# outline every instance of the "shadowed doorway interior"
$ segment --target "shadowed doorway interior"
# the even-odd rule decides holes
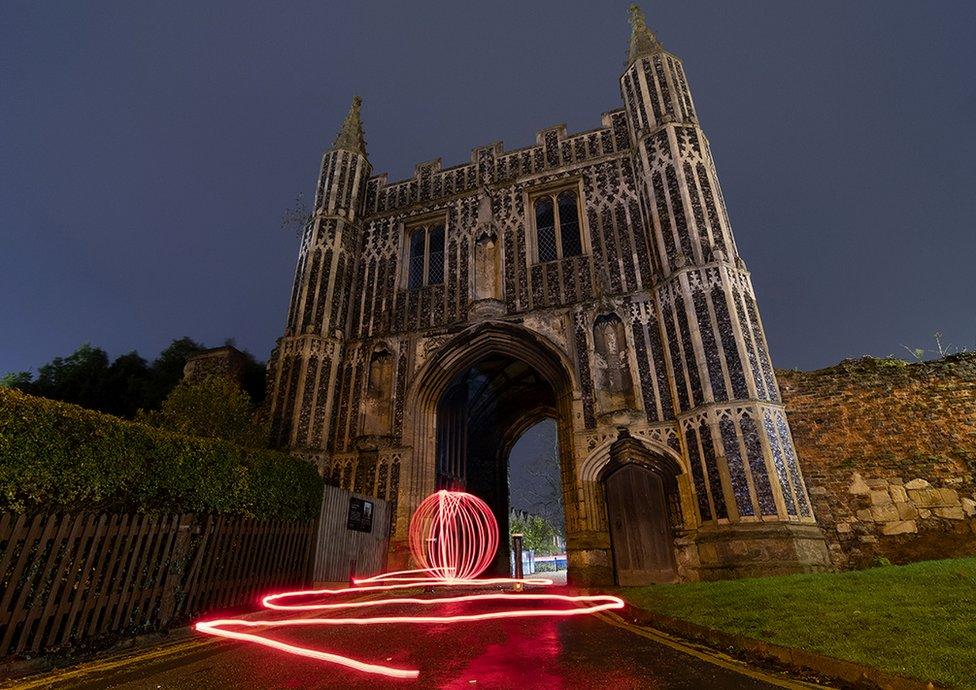
[[[500,546],[498,556],[490,570],[491,574],[505,575],[509,574],[510,546],[509,533],[510,501],[508,460],[513,447],[526,430],[547,418],[555,435],[556,400],[551,386],[528,364],[508,356],[493,354],[479,361],[456,376],[446,388],[437,405],[437,458],[436,487],[464,491],[477,495],[489,505],[499,525]],[[556,487],[560,486],[558,452],[553,459]]]

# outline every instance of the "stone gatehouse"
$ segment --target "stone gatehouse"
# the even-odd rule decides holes
[[[418,164],[411,179],[395,182],[371,173],[357,97],[321,165],[312,220],[303,236],[285,330],[269,362],[269,402],[276,443],[314,458],[333,483],[395,503],[391,564],[406,562],[406,525],[419,500],[439,487],[462,487],[488,501],[504,531],[508,515],[507,458],[518,435],[540,420],[552,417],[557,425],[570,580],[576,583],[639,583],[829,568],[828,548],[816,523],[774,373],[749,272],[736,246],[709,146],[700,125],[682,61],[664,49],[633,7],[628,65],[619,80],[623,105],[604,114],[599,128],[575,134],[558,125],[541,131],[534,146],[508,151],[499,142],[473,149],[470,163],[444,168],[439,159]]]

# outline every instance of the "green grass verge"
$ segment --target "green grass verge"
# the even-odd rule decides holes
[[[976,558],[962,558],[839,573],[809,574],[728,581],[662,585],[621,590],[625,598],[638,607],[712,628],[791,647],[815,651],[836,658],[850,660],[909,677],[962,688],[976,688]]]

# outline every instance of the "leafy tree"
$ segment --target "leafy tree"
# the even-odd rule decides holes
[[[536,453],[527,459],[524,464],[523,477],[524,481],[520,487],[520,501],[517,505],[530,513],[539,515],[553,526],[561,534],[564,523],[563,499],[560,466],[560,462],[555,424],[549,421],[551,437],[548,446],[538,449]]]
[[[74,403],[92,409],[102,409],[105,396],[102,383],[109,369],[109,360],[105,351],[86,343],[81,346],[73,353],[67,357],[57,357],[49,363],[40,367],[37,380],[33,383],[31,393],[51,399]]]
[[[510,516],[510,535],[518,533],[523,534],[523,548],[534,551],[541,555],[548,555],[557,552],[555,540],[558,535],[557,531],[551,523],[540,516],[513,511]]]
[[[257,448],[267,446],[267,430],[256,420],[251,398],[237,383],[224,376],[210,376],[195,382],[180,381],[164,401],[160,410],[140,413],[137,419],[154,426],[187,435],[209,438],[220,438],[244,447]]]
[[[146,394],[143,409],[158,409],[166,397],[181,380],[184,368],[189,357],[204,350],[204,346],[188,337],[182,337],[173,341],[168,347],[164,349],[152,364],[152,380]]]
[[[188,358],[204,350],[204,346],[187,337],[175,340],[150,364],[135,351],[119,356],[112,363],[103,349],[84,344],[68,357],[59,357],[40,367],[37,380],[28,372],[12,372],[0,378],[0,387],[17,389],[33,395],[76,404],[88,408],[131,419],[141,410],[158,410],[180,381]],[[243,387],[255,403],[260,403],[264,397],[265,366],[246,353],[246,361],[243,376]]]
[[[134,416],[140,408],[145,407],[147,391],[152,384],[151,372],[147,363],[137,352],[134,351],[117,357],[111,365],[100,383],[101,395],[99,410],[119,416],[130,418]]]
[[[255,405],[259,405],[264,401],[266,394],[266,364],[259,362],[249,353],[245,352],[246,358],[244,369],[242,376],[242,386],[247,393],[251,398]]]
[[[25,371],[20,372],[10,372],[0,377],[0,388],[11,388],[23,391],[28,391],[33,381],[33,376],[31,372]]]

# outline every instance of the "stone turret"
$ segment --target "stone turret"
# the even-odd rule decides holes
[[[631,8],[632,31],[628,66],[619,81],[632,139],[632,156],[647,216],[645,224],[657,276],[654,288],[657,316],[666,352],[683,455],[690,471],[698,529],[689,535],[682,558],[703,577],[826,566],[829,562],[822,536],[816,526],[774,374],[750,277],[737,251],[707,139],[700,127],[681,60],[663,48],[636,7]]]
[[[269,371],[269,397],[272,407],[272,439],[281,445],[306,450],[321,459],[328,441],[327,432],[334,402],[335,379],[346,335],[345,329],[358,242],[361,232],[361,210],[366,184],[372,170],[367,155],[360,111],[362,100],[356,96],[332,146],[323,156],[315,197],[315,207],[303,236],[292,292],[285,334],[276,347]]]

